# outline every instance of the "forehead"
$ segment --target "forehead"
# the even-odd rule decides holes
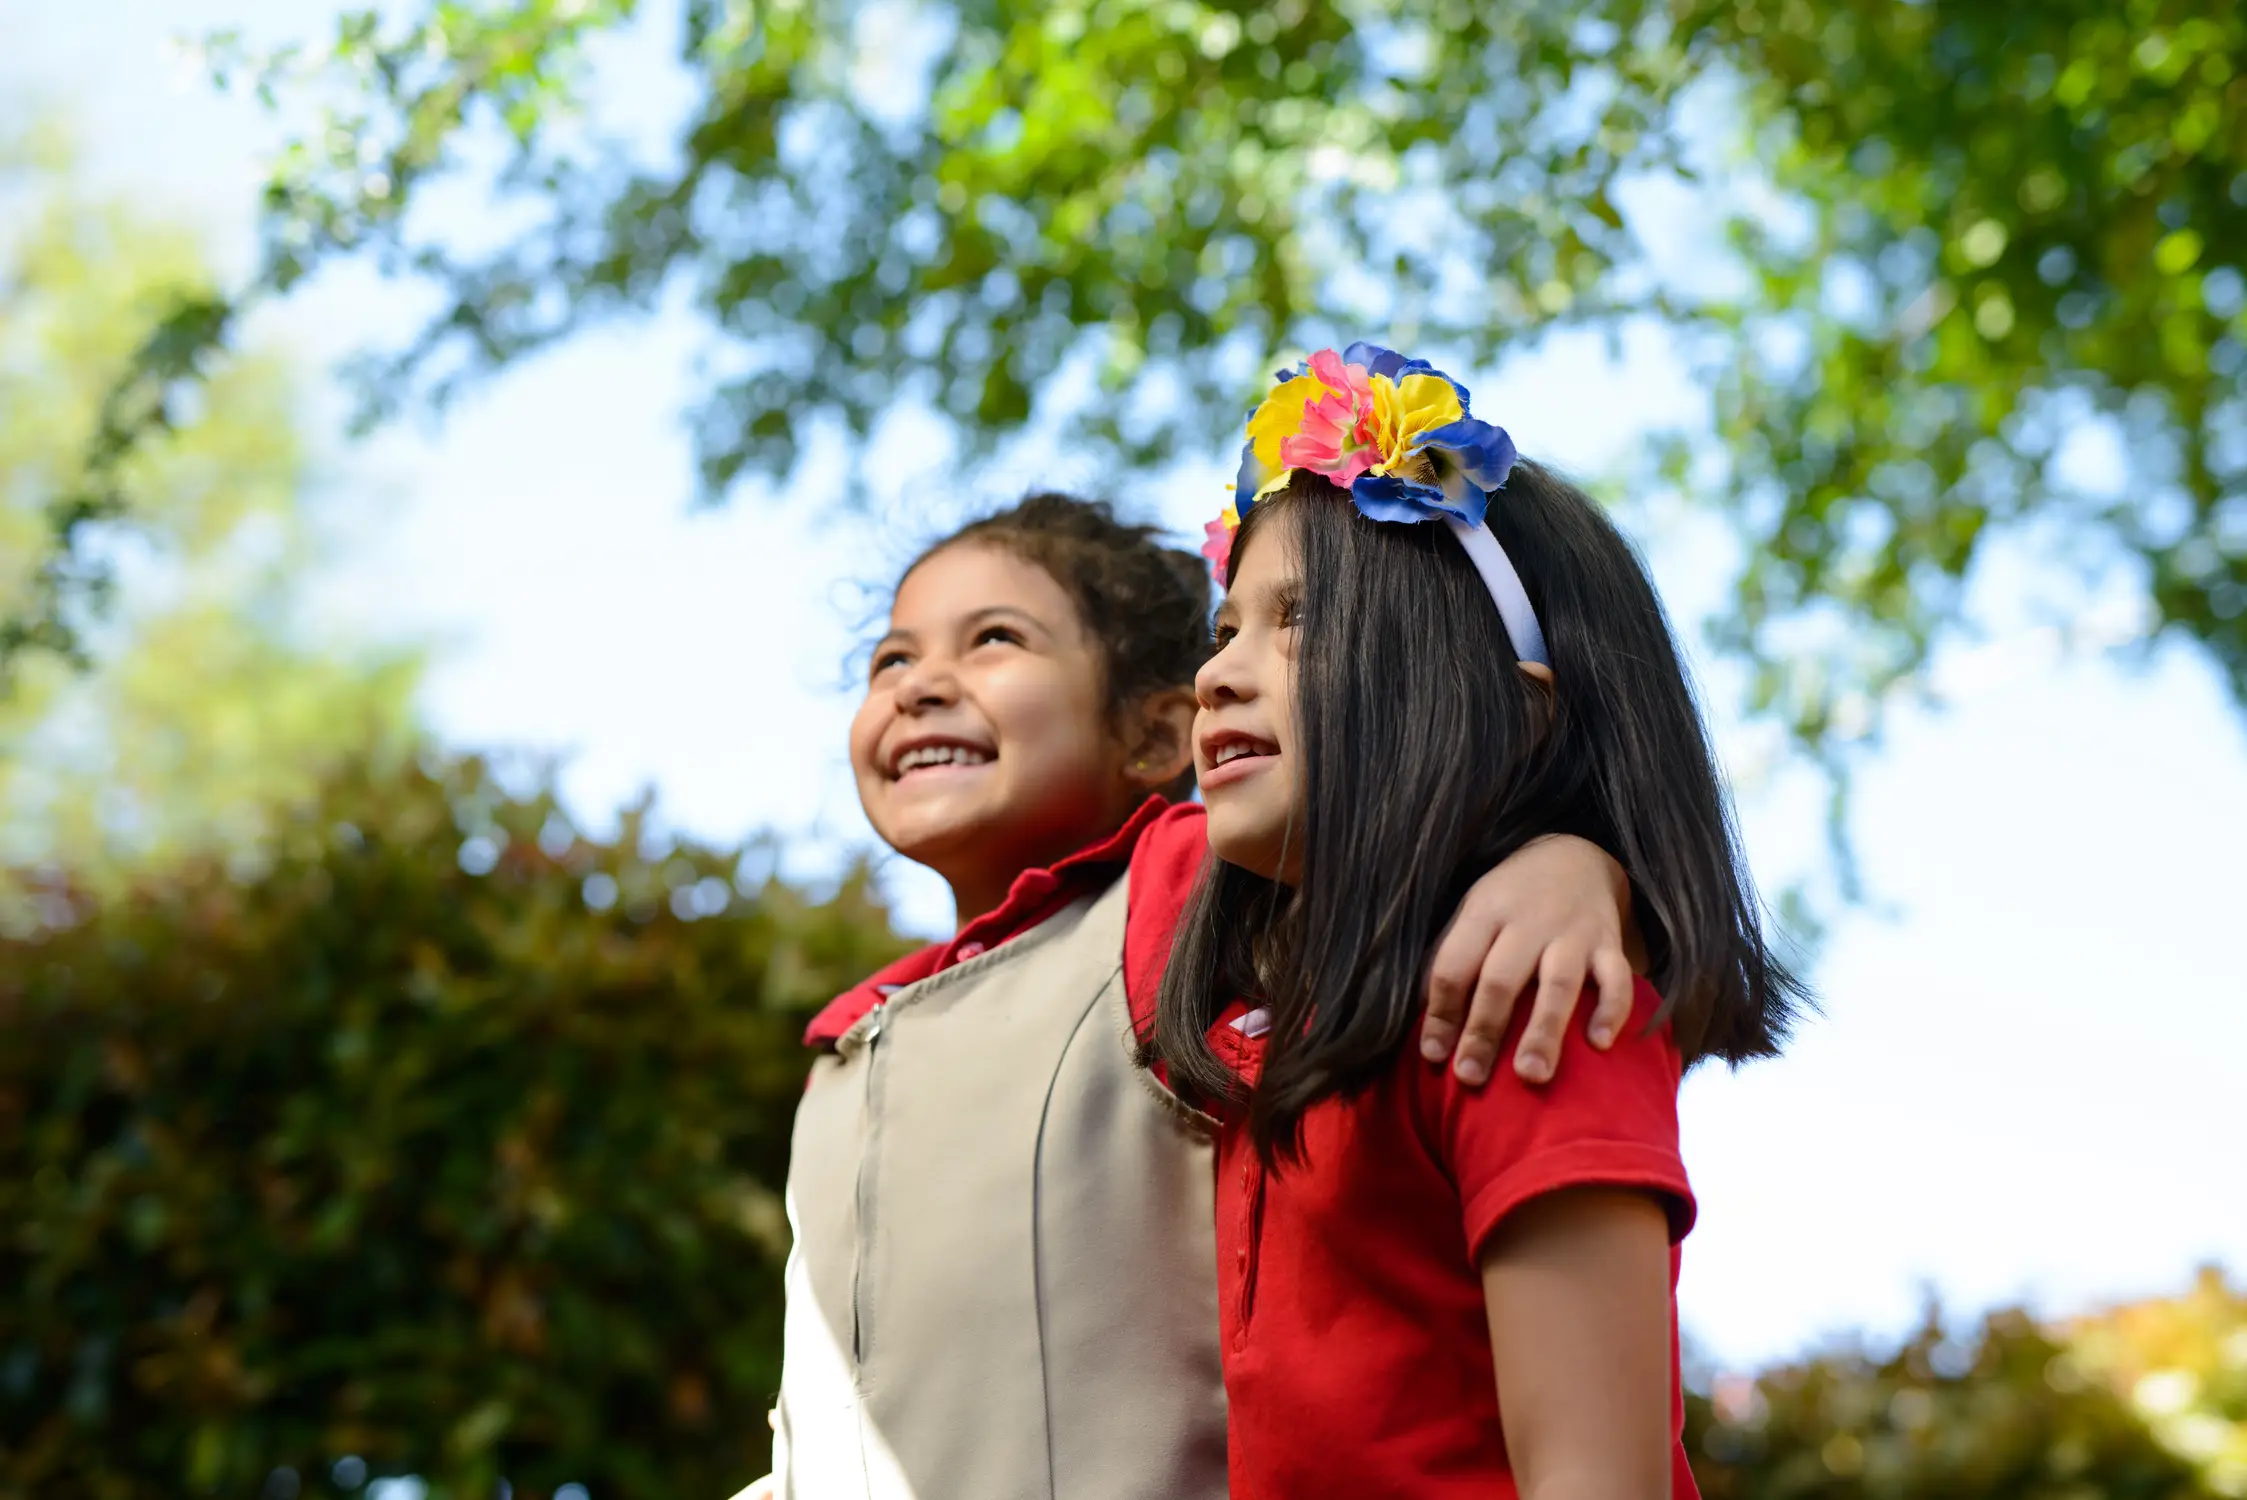
[[[1236,544],[1228,571],[1228,597],[1248,594],[1290,580],[1300,569],[1296,516],[1292,505],[1281,505],[1254,517],[1253,524],[1245,528],[1240,539],[1245,545]]]
[[[937,631],[979,612],[1002,608],[1024,613],[1051,630],[1075,633],[1080,627],[1078,612],[1070,597],[1046,569],[1004,548],[973,541],[944,547],[915,566],[899,585],[889,614],[892,632]]]

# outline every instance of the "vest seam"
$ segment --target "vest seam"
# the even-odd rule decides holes
[[[1047,1498],[1054,1500],[1060,1495],[1054,1423],[1054,1394],[1052,1361],[1047,1357],[1048,1312],[1045,1271],[1045,1240],[1042,1215],[1045,1181],[1044,1161],[1055,1090],[1065,1069],[1065,1061],[1084,1032],[1086,1019],[1098,1008],[1109,984],[1114,982],[1113,974],[1094,993],[1081,1013],[1049,1076],[1040,1111],[1037,1139],[1032,1159],[1031,1243],[1033,1271],[1033,1303],[1036,1315],[1039,1366],[1044,1403],[1044,1434],[1047,1463]]]
[[[1179,1097],[1154,1075],[1153,1070],[1139,1062],[1141,1039],[1132,1013],[1127,984],[1122,980],[1122,966],[1120,962],[1102,992],[1113,984],[1122,996],[1122,1003],[1114,1008],[1116,1014],[1115,1029],[1131,1061],[1131,1071],[1136,1082],[1153,1097],[1164,1113],[1197,1135],[1214,1141],[1219,1129],[1217,1120]]]

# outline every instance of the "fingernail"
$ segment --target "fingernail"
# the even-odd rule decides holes
[[[1424,1059],[1432,1063],[1441,1063],[1446,1055],[1446,1048],[1443,1040],[1432,1034],[1422,1036],[1420,1050]]]
[[[1487,1065],[1479,1058],[1468,1056],[1460,1056],[1454,1064],[1455,1075],[1464,1082],[1470,1084],[1479,1084],[1487,1080],[1488,1072]]]
[[[1531,1082],[1543,1082],[1549,1077],[1550,1065],[1543,1057],[1534,1055],[1525,1055],[1520,1059],[1519,1072],[1524,1079]]]
[[[1614,1033],[1612,1028],[1603,1025],[1594,1029],[1591,1034],[1591,1038],[1595,1045],[1605,1047],[1612,1041]]]

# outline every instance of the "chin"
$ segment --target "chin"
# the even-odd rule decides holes
[[[930,856],[940,856],[961,843],[974,838],[990,818],[990,809],[971,797],[873,799],[862,796],[862,804],[879,837],[896,852],[917,862],[927,863]]]
[[[940,860],[963,845],[975,842],[986,819],[978,810],[962,810],[939,813],[918,811],[892,821],[890,827],[876,829],[896,852],[918,863],[929,864]]]
[[[1238,817],[1227,818],[1219,809],[1212,808],[1208,816],[1207,830],[1210,850],[1220,859],[1265,879],[1279,879],[1279,853],[1284,841],[1284,828],[1269,828],[1254,820]]]

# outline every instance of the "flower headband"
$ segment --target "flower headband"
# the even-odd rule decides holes
[[[1340,353],[1323,349],[1292,371],[1278,374],[1279,383],[1249,418],[1234,497],[1208,529],[1204,549],[1221,584],[1226,578],[1234,535],[1258,499],[1284,487],[1297,468],[1309,470],[1348,490],[1358,511],[1374,521],[1410,523],[1442,519],[1459,540],[1493,598],[1519,659],[1548,664],[1542,630],[1517,572],[1484,521],[1491,492],[1504,485],[1517,454],[1505,430],[1468,416],[1468,391],[1430,364],[1360,341]]]

